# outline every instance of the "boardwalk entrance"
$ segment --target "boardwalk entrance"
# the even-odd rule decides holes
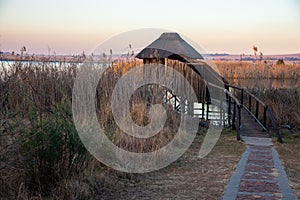
[[[242,120],[243,118],[242,124],[239,131],[241,136],[254,137],[261,137],[265,138],[266,137],[270,137],[270,133],[265,131],[256,121],[245,109],[242,109],[241,112]]]
[[[279,128],[274,119],[272,111],[266,104],[257,97],[245,89],[236,86],[226,85],[227,94],[231,94],[237,98],[232,98],[229,95],[228,101],[231,105],[231,99],[233,99],[237,111],[238,109],[238,124],[235,128],[237,129],[237,138],[240,139],[240,136],[257,137],[270,137],[273,132],[276,136],[278,141],[282,144],[282,138],[279,132]],[[231,113],[235,110],[233,109]]]

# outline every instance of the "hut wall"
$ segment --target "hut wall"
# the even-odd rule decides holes
[[[177,71],[181,73],[190,84],[196,93],[198,102],[200,103],[204,102],[205,98],[205,93],[206,85],[204,79],[192,69],[192,67],[187,64],[176,60],[166,59],[165,64],[166,62],[166,65],[173,68]],[[178,85],[181,86],[181,84],[176,84]],[[182,88],[177,88],[180,89],[184,89]]]

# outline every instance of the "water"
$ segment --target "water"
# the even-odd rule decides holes
[[[193,112],[193,117],[197,117],[201,119],[209,119],[213,125],[218,126],[223,126],[223,125],[227,126],[228,124],[227,122],[228,116],[226,111],[222,110],[222,114],[220,108],[217,106],[212,104],[206,105],[208,104],[196,103],[196,102],[192,104],[194,109]],[[171,104],[173,108],[175,105],[175,100],[177,106],[180,104],[180,107],[184,106],[184,111],[181,110],[183,108],[180,108],[180,113],[181,112],[188,113],[188,110],[187,101],[181,102],[181,103],[172,96],[171,93],[167,92],[167,102]],[[209,106],[209,107],[207,111],[207,106]]]
[[[5,69],[9,69],[11,67],[15,64],[19,62],[23,64],[25,66],[30,65],[37,66],[35,65],[40,65],[44,62],[30,61],[5,61],[1,60],[0,63],[0,71],[3,66]],[[82,63],[77,63],[61,62],[46,62],[47,65],[50,65],[54,67],[63,67],[75,64],[78,65]]]

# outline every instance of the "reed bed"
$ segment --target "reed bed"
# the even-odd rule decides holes
[[[215,61],[216,65],[220,72],[223,77],[229,79],[293,79],[297,80],[300,75],[300,63],[289,63],[285,64],[267,63],[256,63],[244,61],[243,62],[235,61]]]
[[[300,92],[299,88],[289,88],[273,89],[275,88],[267,89],[259,88],[255,88],[253,89],[249,89],[251,93],[255,95],[263,101],[272,109],[275,120],[279,125],[282,128],[292,129],[299,130],[300,128]]]
[[[246,89],[258,97],[272,109],[274,117],[280,127],[285,127],[299,129],[300,127],[300,96],[299,91],[300,86],[298,80],[300,76],[300,64],[298,63],[279,64],[275,63],[270,64],[264,63],[257,63],[242,61],[244,62],[216,61],[216,64],[220,72],[230,83],[239,85],[242,81],[242,85],[247,85]],[[257,83],[264,83],[265,80],[288,81],[293,85],[282,84],[284,87],[275,87],[281,84],[259,84]],[[259,116],[263,116],[261,112]]]
[[[73,121],[71,106],[73,85],[75,80],[79,64],[42,62],[14,62],[11,66],[6,66],[2,63],[0,71],[0,102],[1,106],[0,117],[0,175],[0,198],[11,199],[26,199],[48,197],[60,199],[66,195],[73,196],[92,192],[81,188],[82,181],[85,174],[90,174],[97,170],[102,170],[106,168],[90,156],[78,137]],[[174,135],[177,131],[180,120],[180,115],[174,113],[173,109],[165,104],[167,114],[167,120],[164,127],[159,134],[148,139],[135,139],[123,133],[114,122],[110,105],[110,99],[112,91],[116,83],[128,70],[140,64],[139,60],[127,60],[115,63],[106,69],[98,84],[96,99],[96,108],[99,122],[105,131],[106,135],[117,145],[127,150],[135,152],[149,152],[160,148],[172,140]],[[154,103],[157,95],[161,95],[161,90],[152,93],[152,99],[146,103],[143,87],[139,91],[135,92],[130,103],[130,111],[133,121],[139,125],[145,125],[149,123],[148,115],[149,109],[148,103]]]

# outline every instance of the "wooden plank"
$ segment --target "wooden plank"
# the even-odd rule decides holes
[[[270,137],[270,134],[264,130],[263,129],[253,118],[245,109],[241,109],[241,114],[242,122],[240,130],[240,135],[244,136],[253,137]]]

